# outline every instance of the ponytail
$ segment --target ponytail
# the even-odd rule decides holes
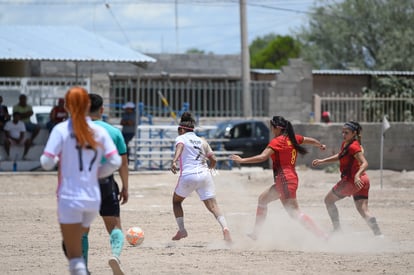
[[[287,120],[287,124],[286,131],[294,147],[299,153],[303,155],[308,153],[308,150],[302,146],[298,144],[292,124],[288,121]]]
[[[282,129],[283,132],[286,132],[294,147],[301,155],[308,153],[308,150],[302,146],[298,144],[292,124],[287,120],[281,116],[274,116],[270,122],[273,127]]]
[[[86,120],[87,112],[89,111],[90,101],[88,93],[85,89],[81,87],[76,86],[69,89],[65,96],[65,103],[66,108],[70,114],[71,118],[72,126],[74,134],[76,138],[78,144],[82,147],[91,146],[94,150],[98,146],[98,142],[94,138],[94,132],[89,126]]]

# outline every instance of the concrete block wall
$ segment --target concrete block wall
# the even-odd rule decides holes
[[[312,108],[312,104],[313,100],[312,95],[313,84],[312,79],[312,68],[306,63],[299,59],[290,59],[288,66],[284,66],[277,78],[276,84],[270,92],[269,101],[269,116],[278,115],[282,114],[287,118],[292,121],[308,122]]]
[[[383,169],[400,171],[405,170],[414,170],[414,140],[412,136],[414,132],[414,123],[391,123],[391,127],[385,132],[383,151]],[[316,138],[328,146],[326,151],[320,151],[319,149],[308,146],[309,152],[306,156],[299,156],[297,164],[302,165],[310,166],[313,159],[326,157],[338,152],[342,141],[342,123],[326,124],[316,124],[294,124],[294,128],[296,133]],[[361,125],[363,129],[362,134],[362,144],[365,150],[364,154],[369,164],[369,169],[380,169],[381,129],[383,124],[379,123],[367,123]],[[325,166],[319,168],[323,169]]]

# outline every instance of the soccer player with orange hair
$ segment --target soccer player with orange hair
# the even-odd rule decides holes
[[[57,190],[58,208],[58,218],[69,263],[70,275],[87,275],[88,271],[82,255],[82,249],[81,240],[83,232],[87,229],[98,214],[101,200],[98,178],[106,177],[113,173],[121,164],[121,159],[112,140],[105,129],[93,123],[87,115],[89,110],[90,102],[88,93],[83,87],[71,87],[65,95],[65,107],[71,115],[69,119],[56,125],[51,132],[43,153],[40,159],[42,167],[46,170],[52,170],[58,162],[58,186]],[[101,162],[104,156],[106,162]]]

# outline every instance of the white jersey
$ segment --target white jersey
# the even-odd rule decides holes
[[[25,124],[21,121],[18,121],[16,125],[12,120],[8,120],[10,121],[7,121],[4,127],[4,131],[8,131],[11,138],[19,139],[21,134],[21,132],[25,132],[26,130]]]
[[[207,164],[207,160],[209,156],[213,154],[213,152],[211,148],[205,139],[197,136],[194,132],[188,132],[178,136],[175,141],[175,147],[180,143],[184,145],[183,150],[179,158],[180,175],[185,175],[202,172],[208,168]]]
[[[81,148],[77,146],[77,142],[73,132],[72,123],[72,119],[57,124],[53,129],[50,135],[44,150],[44,155],[52,158],[58,155],[59,159],[59,168],[60,172],[59,183],[57,192],[58,198],[74,200],[95,201],[100,202],[100,192],[98,180],[98,169],[101,164],[102,158],[111,156],[113,154],[118,154],[115,146],[107,131],[102,127],[92,122],[90,118],[86,118],[89,126],[94,132],[94,138],[99,144],[96,150],[85,148]]]

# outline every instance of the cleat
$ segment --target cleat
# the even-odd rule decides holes
[[[186,230],[182,230],[184,231],[178,231],[174,237],[172,237],[172,240],[177,241],[183,238],[186,238],[188,235]]]
[[[224,228],[226,229],[223,229],[223,234],[224,240],[228,243],[232,243],[232,240],[229,229],[228,228]]]
[[[121,267],[119,259],[116,257],[114,256],[109,259],[108,263],[111,268],[113,272],[113,275],[124,275],[124,273]]]

